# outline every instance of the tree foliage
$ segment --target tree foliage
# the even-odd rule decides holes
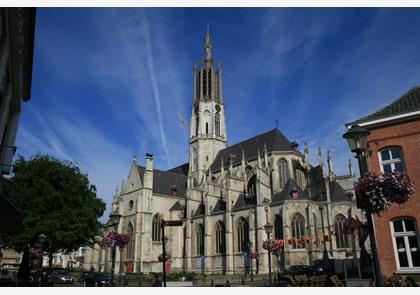
[[[77,166],[67,161],[63,162],[47,155],[37,155],[27,160],[21,155],[14,164],[13,171],[14,175],[6,189],[6,194],[10,202],[12,202],[21,213],[24,226],[24,232],[18,235],[3,235],[3,241],[17,250],[21,250],[27,244],[42,233],[47,235],[47,242],[49,255],[58,251],[69,252],[75,250],[91,241],[100,230],[101,225],[98,219],[103,215],[105,208],[105,203],[96,196],[96,188],[90,184],[87,175],[82,174]]]

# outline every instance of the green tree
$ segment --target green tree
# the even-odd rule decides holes
[[[14,175],[6,189],[9,200],[21,211],[24,227],[24,232],[18,235],[3,235],[3,241],[17,250],[21,250],[31,241],[41,233],[47,234],[47,250],[49,254],[49,262],[51,266],[53,254],[59,251],[69,252],[77,249],[93,240],[101,228],[101,224],[98,219],[103,215],[105,208],[105,203],[96,196],[96,187],[90,184],[87,175],[82,174],[77,166],[67,161],[60,161],[47,155],[37,155],[27,160],[21,155],[14,164],[13,171]]]

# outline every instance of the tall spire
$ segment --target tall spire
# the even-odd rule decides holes
[[[205,59],[206,65],[208,65],[210,64],[212,60],[211,51],[212,44],[211,43],[210,32],[209,27],[209,23],[207,23],[207,29],[205,39],[205,47],[204,45],[205,52]]]

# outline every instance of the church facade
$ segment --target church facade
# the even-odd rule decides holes
[[[290,142],[277,128],[230,146],[227,145],[227,130],[224,108],[222,65],[213,63],[211,39],[207,31],[204,41],[205,56],[204,61],[194,67],[194,88],[189,140],[189,163],[165,171],[156,169],[153,164],[153,155],[147,153],[144,167],[134,158],[127,178],[113,200],[113,211],[122,215],[117,231],[129,234],[129,244],[122,249],[117,249],[116,262],[116,273],[133,272],[162,272],[162,263],[157,260],[162,251],[162,234],[160,228],[161,220],[183,220],[183,226],[165,228],[171,271],[204,272],[210,274],[226,274],[245,273],[250,271],[250,253],[258,252],[258,258],[252,261],[253,273],[268,273],[268,252],[262,248],[263,241],[268,238],[263,226],[268,223],[273,225],[272,238],[284,241],[284,250],[277,258],[273,256],[273,269],[285,269],[292,265],[310,265],[328,255],[329,258],[345,259],[350,253],[356,257],[359,252],[358,237],[345,234],[344,229],[347,217],[351,214],[360,219],[364,218],[354,203],[354,174],[349,160],[349,175],[336,176],[333,169],[332,157],[329,151],[325,165],[320,149],[318,152],[319,163],[315,166],[310,164],[308,146],[301,153],[296,142]],[[85,263],[94,265],[96,269],[111,271],[111,250],[96,245],[87,255]],[[105,233],[113,229],[107,226]]]

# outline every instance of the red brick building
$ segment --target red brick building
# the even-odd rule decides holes
[[[383,214],[374,217],[375,228],[382,273],[384,276],[420,274],[420,240],[419,236],[420,220],[420,87],[415,87],[395,101],[374,113],[346,125],[348,128],[356,124],[367,129],[371,132],[368,139],[368,167],[370,172],[390,172],[395,169],[406,172],[415,183],[415,192],[407,202],[401,205],[394,204]]]

